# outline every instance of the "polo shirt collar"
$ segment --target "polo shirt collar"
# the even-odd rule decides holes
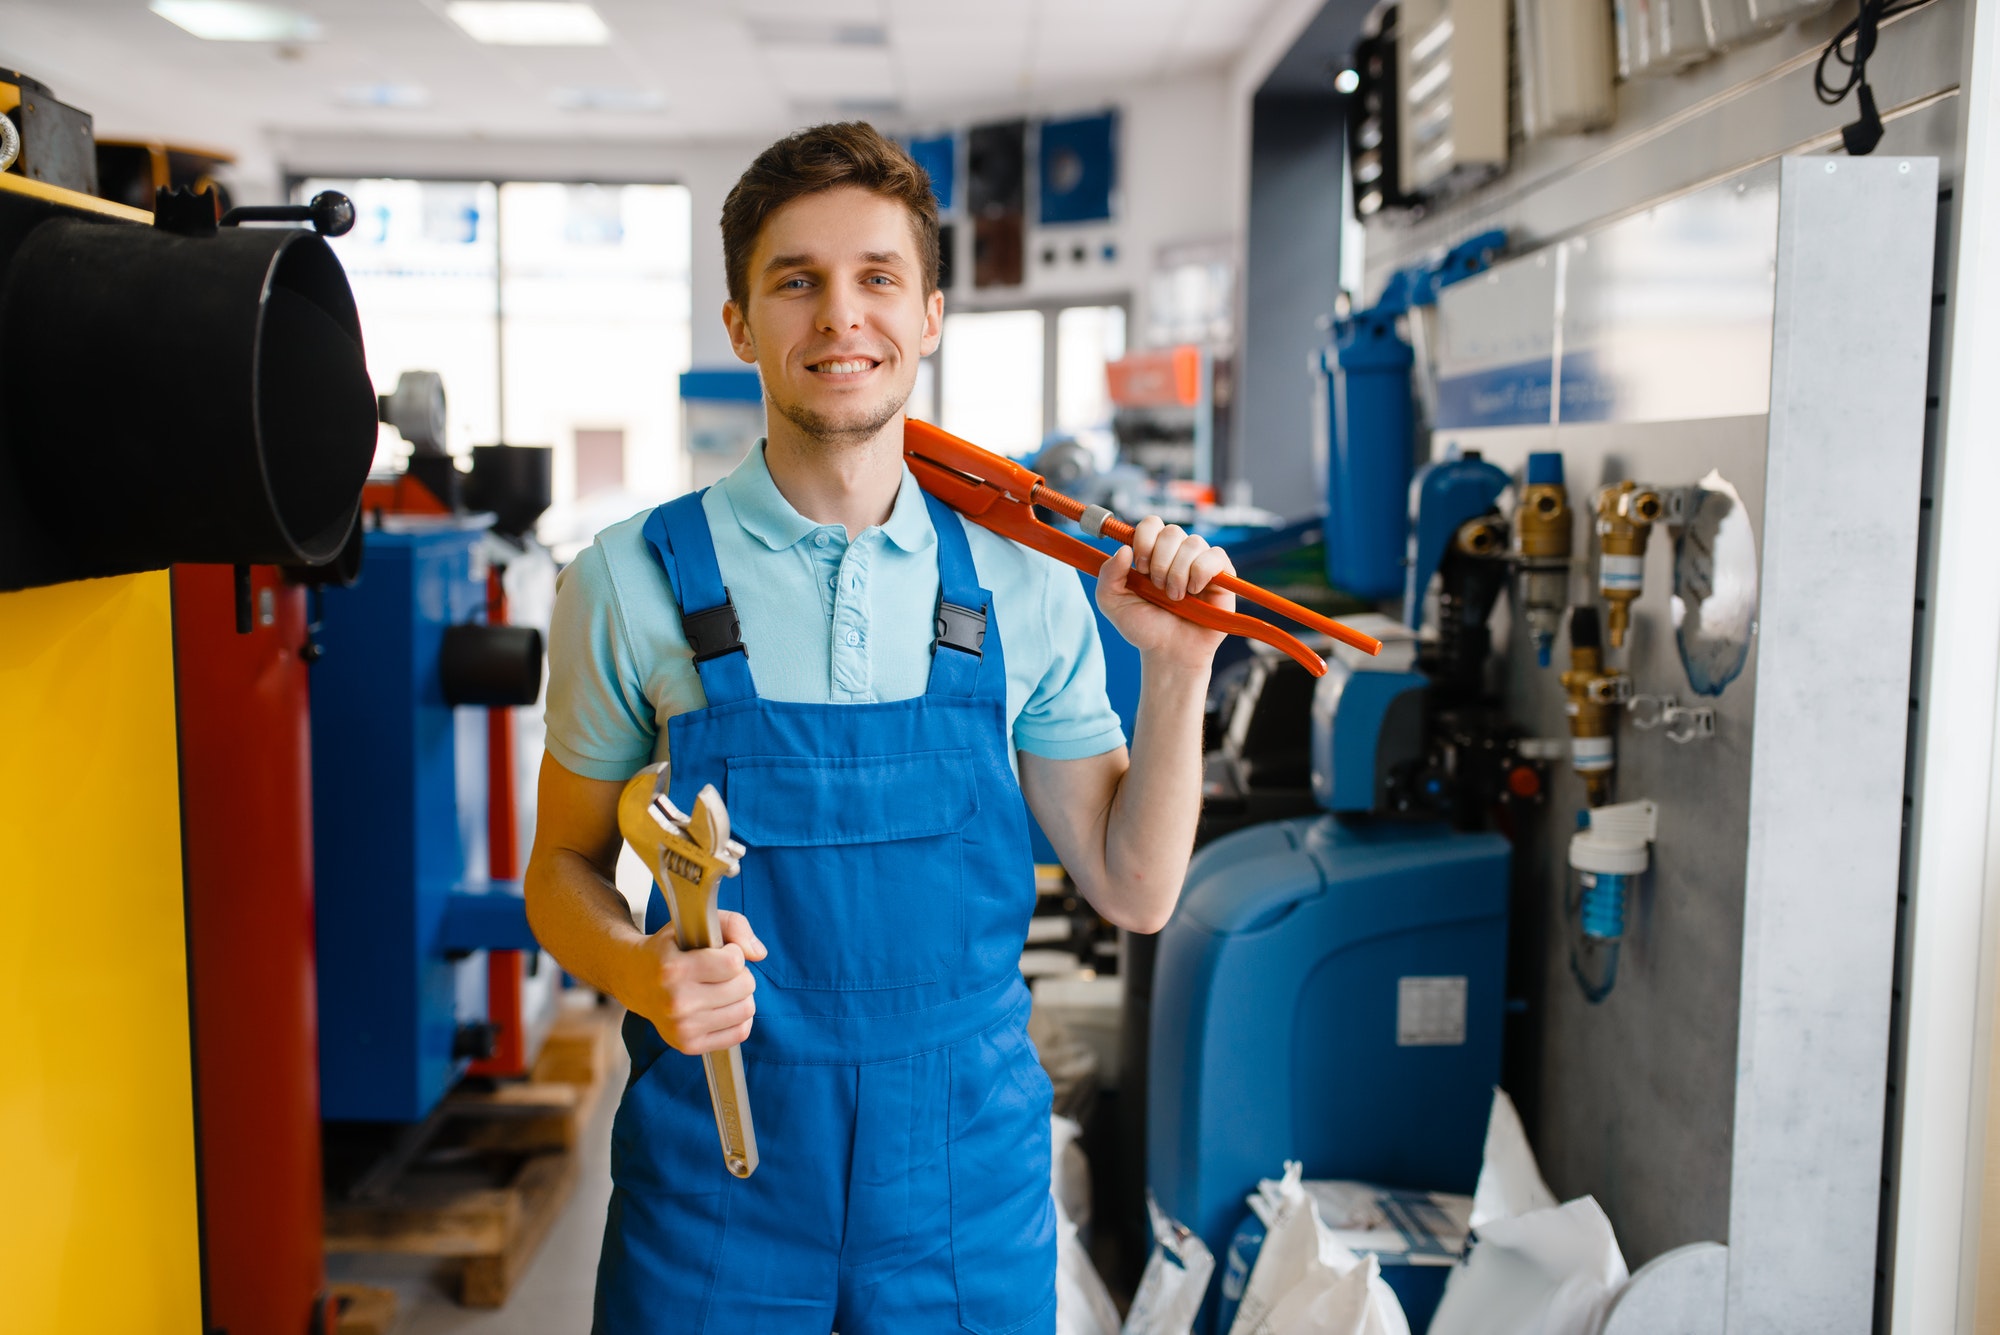
[[[720,484],[741,527],[771,550],[785,550],[821,527],[802,515],[785,499],[769,473],[764,441],[760,439],[745,458]],[[888,540],[905,552],[921,551],[935,543],[935,533],[919,484],[905,465],[892,513],[880,529]]]

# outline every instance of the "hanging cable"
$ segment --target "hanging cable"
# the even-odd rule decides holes
[[[1840,30],[1823,51],[1816,65],[1814,81],[1816,95],[1825,106],[1838,106],[1851,92],[1856,93],[1861,116],[1842,130],[1842,140],[1849,155],[1863,156],[1873,152],[1883,135],[1883,126],[1866,72],[1867,63],[1875,52],[1880,24],[1897,15],[1922,7],[1931,0],[1905,0],[1901,3],[1891,3],[1887,0],[1857,0],[1857,17]],[[1829,61],[1845,67],[1847,77],[1837,85],[1828,78]]]

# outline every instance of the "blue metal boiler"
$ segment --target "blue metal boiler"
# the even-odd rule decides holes
[[[407,531],[366,533],[361,575],[353,588],[326,590],[317,640],[324,650],[311,681],[314,850],[322,1118],[413,1123],[425,1118],[472,1059],[490,1052],[494,1035],[486,1014],[486,949],[535,949],[518,883],[486,877],[486,710],[462,706],[533,703],[539,689],[542,647],[534,629],[485,625],[484,527],[453,516],[409,523]]]

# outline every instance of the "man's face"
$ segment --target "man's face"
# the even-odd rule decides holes
[[[758,366],[770,407],[810,437],[828,443],[870,440],[898,416],[912,391],[920,358],[936,349],[941,331],[942,293],[925,294],[912,217],[902,203],[856,187],[841,187],[792,200],[766,219],[749,259],[744,304],[726,303],[724,316],[737,356]]]

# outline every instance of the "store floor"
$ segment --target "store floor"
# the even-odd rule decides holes
[[[605,1090],[580,1140],[582,1162],[579,1182],[568,1204],[505,1306],[497,1310],[470,1310],[457,1304],[454,1263],[426,1258],[379,1255],[344,1255],[328,1257],[329,1279],[394,1289],[399,1295],[399,1315],[390,1335],[588,1335],[596,1267],[610,1193],[609,1152],[611,1124],[626,1077],[627,1061],[622,1044],[616,1044]]]

